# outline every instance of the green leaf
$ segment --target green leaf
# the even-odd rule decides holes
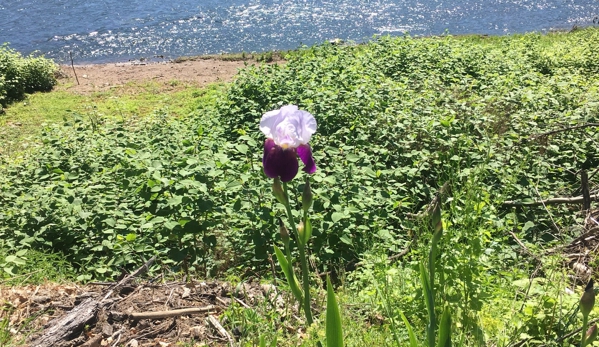
[[[175,221],[166,221],[168,222],[164,223],[165,228],[169,229],[167,230],[172,230],[181,224]]]
[[[422,287],[428,314],[427,335],[427,343],[429,347],[435,347],[435,323],[434,304],[432,292],[429,281],[429,277],[424,265],[425,264],[419,263],[420,270],[420,274]]]
[[[127,242],[132,242],[136,240],[136,234],[134,233],[131,233],[127,234],[125,238]]]
[[[112,227],[114,227],[116,223],[115,219],[111,218],[108,218],[103,221],[109,226]]]
[[[530,221],[527,221],[523,227],[522,228],[522,232],[526,232],[527,231],[535,226],[534,222]]]
[[[174,196],[168,200],[167,204],[170,206],[177,206],[181,204],[183,198],[184,197],[176,195],[178,196]]]
[[[331,216],[332,221],[335,223],[336,223],[340,220],[344,218],[346,218],[345,214],[341,212],[333,212]]]
[[[352,241],[347,235],[343,235],[340,237],[340,241],[348,245],[353,245]]]
[[[352,162],[356,162],[361,158],[357,155],[352,153],[349,153],[346,157],[348,161]]]
[[[278,261],[284,273],[291,290],[298,303],[302,303],[303,294],[300,288],[299,283],[291,267],[286,258],[280,249],[276,246],[274,246],[275,253]]]
[[[327,275],[327,297],[326,320],[326,347],[343,347],[343,334],[342,327],[341,318],[338,306],[333,288],[329,277]]]
[[[25,265],[26,263],[24,260],[18,257],[13,255],[8,255],[10,256],[6,256],[5,261],[8,263],[12,263],[18,265]]]
[[[235,146],[236,150],[242,154],[246,154],[249,148],[247,145],[243,144],[239,144]]]
[[[451,313],[450,308],[447,304],[444,309],[439,327],[439,338],[438,342],[437,347],[451,347]]]
[[[408,320],[402,311],[399,311],[400,315],[407,329],[410,342],[410,347],[419,347],[418,342],[415,335],[412,327]]]

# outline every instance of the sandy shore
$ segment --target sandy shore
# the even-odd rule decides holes
[[[203,86],[210,83],[231,81],[238,70],[248,64],[255,64],[255,61],[229,61],[214,59],[198,59],[179,62],[145,63],[120,63],[85,65],[75,65],[74,69],[69,65],[59,66],[63,76],[61,85],[66,89],[73,92],[85,94],[104,91],[116,87],[125,85],[131,82],[142,82],[153,81],[164,84],[176,81],[198,86]],[[79,86],[75,77],[75,73],[79,81]]]

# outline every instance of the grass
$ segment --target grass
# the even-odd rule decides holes
[[[280,61],[286,59],[287,55],[292,54],[293,51],[268,51],[270,52],[252,53],[248,53],[244,52],[238,53],[214,54],[207,55],[193,56],[182,56],[175,59],[174,62],[179,63],[187,61],[206,60],[212,59],[226,61],[247,61],[264,62],[269,63],[275,61]]]
[[[9,268],[1,269],[0,276],[0,285],[9,286],[20,286],[32,284],[39,284],[50,281],[58,283],[71,282],[77,279],[77,273],[72,264],[68,262],[62,254],[41,252],[34,250],[28,250],[24,259],[24,264],[14,268],[13,276],[8,273]],[[10,252],[6,249],[0,249],[0,259],[4,259]]]
[[[164,83],[153,82],[131,83],[104,91],[87,94],[80,94],[69,91],[70,83],[62,81],[52,92],[28,94],[24,100],[12,104],[4,109],[4,114],[0,116],[0,156],[15,157],[33,147],[39,145],[39,132],[45,126],[58,123],[73,115],[78,115],[98,119],[128,119],[134,117],[142,117],[157,111],[165,113],[174,118],[184,117],[195,110],[207,98],[211,98],[223,88],[223,84],[213,84],[205,88],[174,80]]]

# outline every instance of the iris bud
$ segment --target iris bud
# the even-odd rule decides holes
[[[282,204],[286,205],[288,201],[287,197],[282,187],[281,182],[279,178],[275,178],[273,184],[273,193],[277,200]]]
[[[580,302],[580,306],[581,312],[583,316],[588,317],[589,314],[592,310],[594,306],[595,302],[595,294],[593,286],[593,279],[590,279],[581,298]]]
[[[284,224],[280,219],[279,221],[279,231],[282,239],[285,245],[288,246],[290,240],[290,236],[289,233]]]
[[[306,217],[305,221],[300,221],[300,223],[297,228],[299,236],[299,241],[302,246],[303,246],[307,245],[312,234],[312,228],[311,224],[310,219]]]

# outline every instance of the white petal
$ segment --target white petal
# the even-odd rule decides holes
[[[282,114],[280,110],[274,110],[266,113],[262,116],[259,129],[264,133],[267,138],[273,138],[273,132],[277,125],[282,119]]]
[[[317,127],[315,118],[309,113],[305,111],[299,110],[297,106],[293,105],[287,105],[278,110],[270,111],[264,114],[260,123],[260,130],[265,134],[267,138],[272,138],[277,145],[295,148],[302,144],[307,144],[311,137],[315,132]]]
[[[302,113],[301,114],[302,123],[301,130],[301,136],[302,144],[307,144],[311,138],[312,135],[316,132],[317,128],[317,123],[315,117],[307,111],[298,111]]]

